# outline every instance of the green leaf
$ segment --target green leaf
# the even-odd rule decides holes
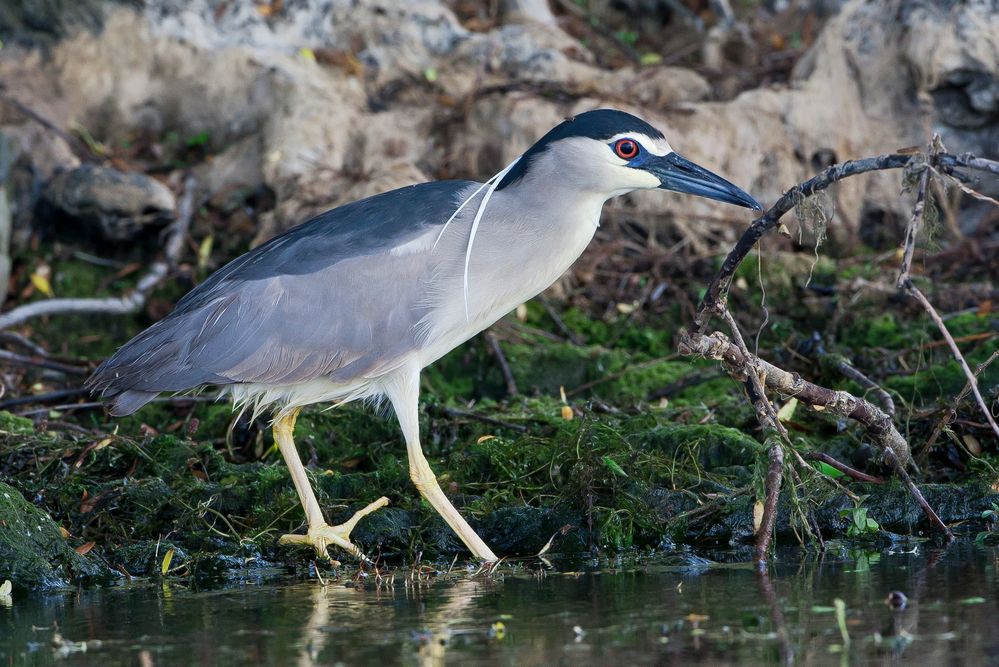
[[[206,129],[200,132],[187,138],[186,142],[187,148],[194,148],[206,146],[210,138],[210,134]]]
[[[975,596],[973,597],[969,597],[961,600],[960,603],[966,605],[982,604],[986,602],[986,599],[983,597]]]
[[[812,462],[813,466],[823,474],[834,479],[845,476],[845,473],[821,461]]]
[[[603,456],[602,461],[606,467],[610,469],[616,475],[624,477],[628,477],[628,476],[624,469],[609,456]]]

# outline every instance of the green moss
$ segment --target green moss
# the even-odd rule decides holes
[[[0,411],[0,431],[20,435],[25,435],[34,433],[34,423],[29,419],[14,415],[8,411]]]
[[[907,345],[910,339],[908,335],[902,330],[893,313],[886,312],[878,314],[871,314],[855,320],[852,327],[840,337],[843,343],[856,349],[873,348],[895,348]]]
[[[70,579],[82,576],[94,576],[107,573],[96,559],[82,556],[69,546],[60,532],[59,527],[46,513],[25,500],[18,490],[0,481],[0,581],[10,579],[15,586],[29,588],[48,588],[66,585]]]

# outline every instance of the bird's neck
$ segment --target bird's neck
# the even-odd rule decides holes
[[[605,197],[598,194],[568,191],[554,184],[549,189],[533,188],[528,191],[512,186],[494,193],[477,231],[472,253],[471,280],[477,273],[480,286],[489,280],[492,288],[480,290],[481,295],[492,295],[480,301],[484,315],[500,311],[497,317],[536,295],[554,283],[581,255],[592,239],[598,224]]]

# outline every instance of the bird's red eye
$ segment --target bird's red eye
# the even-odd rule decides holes
[[[614,146],[616,154],[623,159],[629,160],[637,156],[639,150],[637,142],[631,139],[624,138],[617,141]]]

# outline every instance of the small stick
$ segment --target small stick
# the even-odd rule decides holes
[[[757,566],[762,569],[765,565],[776,522],[777,510],[783,474],[783,452],[781,443],[779,438],[773,438],[768,448],[769,465],[765,482],[766,492],[763,515],[759,529],[756,535],[756,542],[754,554]],[[764,396],[762,400],[767,401]]]
[[[4,350],[0,350],[0,362],[4,362],[18,366],[42,368],[68,374],[77,375],[86,375],[89,371],[84,367],[71,365],[62,363],[37,355],[24,355]]]
[[[943,533],[946,542],[950,543],[954,540],[954,536],[948,526],[942,522],[942,521],[927,501],[919,489],[912,480],[905,468],[898,460],[892,451],[886,450],[884,454],[896,473],[901,479],[924,512],[934,526]]]
[[[37,403],[42,404],[52,401],[56,401],[83,395],[90,394],[89,390],[80,388],[62,390],[50,392],[43,394],[23,396],[10,399],[0,402],[0,410],[8,410],[12,407],[27,404]]]
[[[538,300],[561,333],[571,342],[576,345],[582,345],[586,343],[578,334],[569,328],[549,300],[542,295],[539,295]]]
[[[995,435],[999,439],[999,427],[992,415],[979,389],[976,375],[971,370],[967,362],[946,326],[933,306],[925,296],[911,281],[907,280],[905,288],[920,304],[934,322],[947,342],[954,357],[962,369],[978,405],[987,422]]]
[[[852,379],[866,389],[872,392],[878,397],[886,412],[893,417],[896,415],[896,407],[890,394],[879,385],[869,378],[863,373],[850,364],[848,360],[840,356],[836,356],[833,360],[833,364],[837,371],[846,377]]]
[[[64,141],[78,158],[85,162],[94,162],[95,158],[88,146],[81,140],[59,127],[52,121],[22,102],[6,93],[6,85],[0,84],[0,100],[18,111],[57,136]]]
[[[703,372],[688,375],[666,385],[652,392],[647,396],[646,400],[651,402],[672,396],[687,388],[715,380],[721,377],[724,377],[724,373],[717,371],[702,369]]]
[[[490,331],[485,333],[485,337],[496,360],[501,370],[506,386],[507,392],[510,397],[516,397],[519,393],[518,388],[510,366],[495,334]]]
[[[445,406],[441,406],[439,409],[445,416],[454,417],[466,418],[482,422],[488,424],[521,432],[525,432],[529,429],[522,425],[507,422],[483,415],[468,411],[461,410]]]
[[[901,269],[896,283],[898,288],[907,292],[919,303],[937,327],[965,375],[981,411],[994,434],[999,438],[999,427],[992,415],[979,389],[976,376],[971,369],[939,314],[924,294],[913,283],[910,276],[911,263],[917,237],[924,221],[926,194],[933,164],[938,157],[939,137],[935,134],[929,148],[929,162],[924,168],[921,174],[915,202],[906,233]]]
[[[105,407],[105,403],[100,401],[56,405],[44,408],[39,408],[17,413],[20,416],[31,416],[48,413],[52,411],[65,412],[80,410],[93,410]],[[219,397],[215,395],[203,395],[201,396],[172,396],[155,398],[149,403],[164,403],[173,405],[182,406],[198,403],[217,401]]]
[[[0,332],[0,343],[15,345],[27,350],[34,355],[45,357],[49,355],[46,349],[35,343],[25,336],[12,332]]]
[[[859,471],[839,461],[826,453],[820,452],[810,452],[805,454],[805,458],[822,462],[843,473],[850,478],[867,483],[882,485],[885,484],[885,480]]]
[[[773,405],[766,396],[764,383],[757,369],[745,365],[732,370],[746,378],[744,382],[749,399],[756,409],[758,419],[762,425],[772,431],[776,437],[769,438],[768,455],[769,465],[765,483],[765,498],[763,514],[760,525],[756,535],[755,558],[758,568],[762,569],[766,563],[776,521],[778,503],[783,477],[783,466],[784,462],[782,442],[791,443],[786,430],[780,421]],[[744,358],[748,359],[752,356],[748,349],[735,319],[727,308],[723,308],[722,315],[730,329],[734,340]]]

